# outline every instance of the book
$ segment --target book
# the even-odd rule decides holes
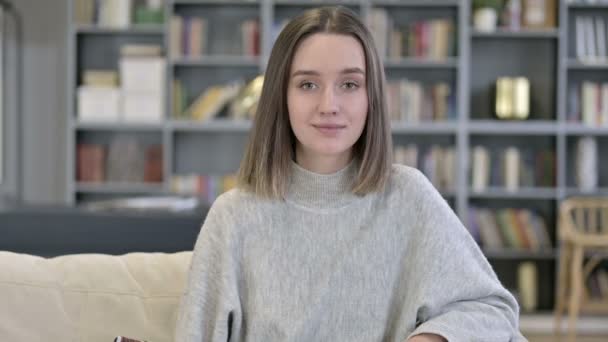
[[[480,237],[482,241],[482,244],[485,249],[495,250],[499,250],[504,248],[505,244],[499,228],[497,225],[495,215],[491,210],[482,208],[477,210],[478,215],[480,233]]]
[[[523,311],[528,312],[532,312],[536,310],[538,305],[538,272],[535,264],[529,260],[521,263],[518,267],[517,274],[518,288],[520,296],[520,304]]]
[[[556,26],[557,10],[557,0],[523,0],[523,9],[522,14],[524,27],[531,28],[539,28],[541,29],[552,28]]]
[[[257,110],[258,103],[261,95],[264,79],[264,75],[259,75],[250,80],[248,84],[241,88],[241,89],[236,96],[231,102],[228,109],[228,117],[235,120],[253,119]]]
[[[520,174],[520,170],[521,158],[519,149],[515,147],[508,147],[504,152],[504,163],[505,167],[504,172],[504,185],[506,190],[511,192],[515,192],[519,189],[520,179],[519,181]]]
[[[513,108],[514,101],[513,98],[513,79],[509,77],[501,77],[497,79],[496,84],[495,112],[498,119],[511,119],[514,111]]]
[[[73,20],[76,24],[87,25],[92,25],[95,21],[95,0],[74,0],[73,16]]]
[[[106,159],[106,149],[103,145],[97,144],[79,143],[77,146],[77,162],[76,179],[80,182],[91,182],[95,183],[104,182],[106,179],[105,167]]]
[[[172,59],[177,59],[183,56],[182,51],[183,51],[182,36],[184,21],[181,16],[172,15],[170,22],[170,55]]]
[[[86,86],[99,87],[104,87],[117,88],[119,85],[118,76],[118,72],[114,70],[96,70],[90,69],[88,70],[84,70],[82,78],[82,85]]]
[[[260,52],[260,30],[259,21],[251,19],[249,20],[245,20],[241,25],[242,49],[242,54],[245,56],[259,56]]]
[[[112,139],[109,145],[106,167],[107,180],[112,182],[125,183],[142,183],[144,175],[145,155],[144,150],[140,142],[134,137],[120,135]]]
[[[606,47],[606,25],[603,17],[595,17],[595,32],[597,52],[597,59],[602,61],[606,61],[607,54]]]
[[[160,57],[162,54],[162,47],[157,44],[140,44],[131,43],[122,45],[120,49],[120,53],[121,57]]]
[[[473,148],[472,155],[472,188],[473,192],[481,192],[485,191],[489,184],[490,168],[490,158],[489,151],[485,147],[477,145]]]
[[[131,4],[131,0],[104,0],[99,2],[99,10],[98,25],[103,27],[118,28],[126,28],[130,26],[132,14],[131,12],[132,8]]]
[[[144,173],[144,182],[148,182],[159,183],[163,181],[163,152],[162,145],[153,145],[146,148],[145,166]]]
[[[575,16],[575,33],[576,51],[576,55],[579,61],[584,61],[587,57],[586,36],[585,21],[582,16],[578,15],[579,16]]]
[[[580,137],[576,144],[575,159],[575,177],[576,183],[579,189],[584,192],[593,192],[597,190],[598,184],[598,148],[596,139],[593,137]]]
[[[582,95],[581,96],[582,100],[581,117],[583,123],[589,126],[597,126],[599,95],[598,84],[594,82],[588,81],[583,81],[581,88]]]
[[[202,121],[208,120],[218,116],[221,110],[232,100],[237,96],[243,85],[241,81],[236,81],[223,85],[218,85],[212,86],[202,92],[194,102],[185,110],[185,117],[195,120]]]
[[[515,77],[513,80],[513,92],[512,90],[513,98],[512,113],[511,118],[516,119],[523,120],[528,118],[530,113],[530,83],[528,79],[524,77]]]

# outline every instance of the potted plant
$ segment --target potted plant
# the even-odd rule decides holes
[[[484,32],[492,32],[496,30],[498,18],[498,12],[502,9],[503,5],[503,0],[473,0],[473,14],[474,26],[476,30]]]

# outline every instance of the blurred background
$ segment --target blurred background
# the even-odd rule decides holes
[[[265,69],[272,44],[287,21],[303,11],[321,5],[343,5],[355,11],[369,26],[384,62],[396,162],[418,168],[432,181],[476,239],[504,285],[516,295],[522,307],[522,328],[531,341],[558,341],[556,319],[562,312],[581,341],[608,341],[608,264],[604,259],[608,246],[608,59],[607,42],[608,2],[599,0],[330,0],[0,0],[1,93],[0,100],[0,250],[50,257],[75,253],[173,252],[191,250],[208,207],[220,193],[232,188],[260,93]]]

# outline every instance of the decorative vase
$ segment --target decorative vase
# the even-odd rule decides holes
[[[489,8],[480,8],[475,10],[474,15],[474,26],[476,30],[483,32],[492,32],[496,30],[497,24],[497,13],[495,9],[487,7]]]

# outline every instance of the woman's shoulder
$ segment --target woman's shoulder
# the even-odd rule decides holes
[[[211,207],[214,211],[229,212],[233,213],[239,211],[243,209],[247,206],[253,205],[255,203],[255,199],[254,195],[242,189],[238,188],[234,188],[219,195],[213,203]]]
[[[392,187],[399,189],[408,188],[411,190],[412,187],[417,188],[421,186],[428,186],[428,180],[424,174],[417,169],[412,167],[400,164],[393,164],[391,172],[391,183]]]

